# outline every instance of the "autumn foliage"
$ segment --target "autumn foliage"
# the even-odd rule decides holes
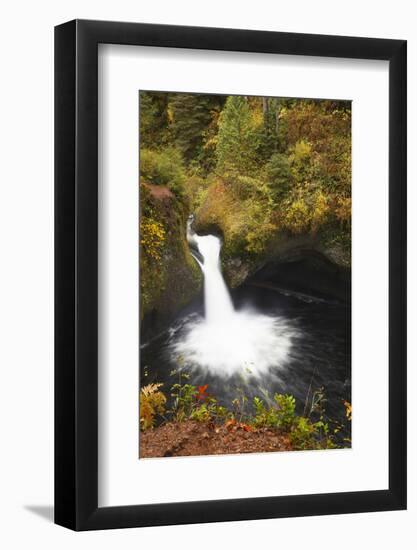
[[[292,450],[325,449],[350,446],[350,440],[339,441],[337,435],[342,427],[340,423],[329,419],[325,414],[324,408],[320,405],[321,399],[314,399],[309,411],[305,408],[303,415],[297,414],[296,401],[292,395],[275,394],[268,402],[264,398],[254,397],[250,404],[242,390],[234,401],[232,410],[221,406],[216,398],[209,393],[209,385],[195,386],[189,383],[189,375],[183,371],[172,371],[172,375],[179,378],[171,387],[169,393],[172,399],[170,403],[168,398],[162,391],[162,384],[156,383],[145,385],[140,392],[140,427],[143,433],[171,423],[197,422],[205,425],[207,430],[226,435],[240,431],[251,433],[273,432],[287,440]],[[346,411],[346,421],[350,423],[352,416],[352,408],[349,402],[343,401]]]

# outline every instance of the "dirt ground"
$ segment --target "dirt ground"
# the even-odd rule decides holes
[[[140,433],[140,458],[183,456],[210,455],[263,452],[291,451],[291,445],[288,437],[268,429],[254,429],[243,424],[231,423],[221,426],[189,420],[181,423],[171,422]]]
[[[151,193],[152,195],[158,199],[170,198],[174,197],[173,193],[171,191],[168,187],[160,185],[156,185],[148,183],[142,182],[142,185],[148,189]]]

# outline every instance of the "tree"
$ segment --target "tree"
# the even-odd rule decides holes
[[[270,156],[278,151],[279,143],[279,98],[273,98],[263,97],[263,127],[260,151],[263,158],[268,159]]]
[[[164,93],[150,92],[140,92],[140,139],[141,147],[152,148],[160,147],[166,143],[168,139],[169,129],[168,110],[168,94]]]
[[[174,144],[182,153],[186,162],[194,161],[198,163],[207,171],[210,167],[211,162],[214,158],[214,150],[207,146],[209,129],[213,122],[217,122],[217,118],[224,101],[223,96],[195,94],[176,93],[171,95],[169,103],[169,111],[171,118],[171,126]]]
[[[273,154],[265,167],[265,171],[267,180],[268,187],[270,188],[273,198],[276,200],[286,195],[291,187],[293,179],[287,155],[276,153]]]
[[[251,173],[256,165],[257,159],[256,151],[259,144],[259,133],[255,131],[248,102],[245,97],[239,96],[229,96],[220,117],[217,148],[217,168],[222,171],[235,170],[242,174],[247,175]]]

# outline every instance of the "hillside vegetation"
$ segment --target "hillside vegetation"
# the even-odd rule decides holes
[[[195,228],[201,232],[217,231],[223,238],[222,261],[230,285],[236,286],[268,260],[279,256],[285,250],[302,246],[317,250],[338,266],[350,267],[351,171],[351,102],[338,101],[207,95],[176,93],[140,92],[140,167],[141,193],[141,286],[143,314],[166,308],[167,297],[159,286],[172,286],[171,270],[182,274],[183,284],[173,289],[171,298],[179,307],[192,298],[199,288],[200,280],[185,244],[185,226],[188,213],[196,215]],[[155,186],[168,189],[170,196],[148,193]]]

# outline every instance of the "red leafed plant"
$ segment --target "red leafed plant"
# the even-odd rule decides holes
[[[197,392],[196,398],[198,401],[202,401],[206,399],[208,396],[207,392],[206,394],[208,388],[208,384],[206,384],[202,386],[197,386]]]

